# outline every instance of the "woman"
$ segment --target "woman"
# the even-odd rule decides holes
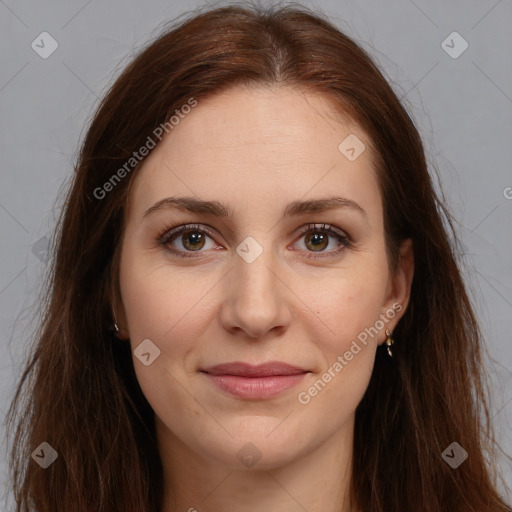
[[[479,331],[449,237],[450,217],[433,190],[418,130],[367,53],[322,17],[300,8],[260,9],[231,6],[193,15],[155,40],[124,70],[100,105],[85,138],[60,223],[44,321],[8,416],[13,433],[12,468],[17,510],[53,511],[200,511],[242,510],[375,512],[404,511],[508,511],[496,488],[496,474],[486,461],[495,448],[486,399]]]

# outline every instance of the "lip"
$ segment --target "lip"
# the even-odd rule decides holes
[[[211,375],[226,375],[246,377],[253,377],[286,376],[295,375],[308,372],[308,370],[282,362],[274,361],[269,362],[258,365],[253,365],[243,362],[224,363],[204,369],[203,371]]]
[[[201,370],[218,389],[240,398],[259,400],[276,396],[294,387],[310,372],[305,369],[282,362],[272,362],[261,364],[256,366],[241,362],[232,362],[218,365]]]

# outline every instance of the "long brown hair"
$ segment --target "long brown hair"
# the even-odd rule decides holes
[[[392,364],[379,347],[370,384],[356,411],[353,469],[351,491],[354,502],[365,512],[508,511],[497,491],[497,472],[493,464],[497,448],[489,415],[488,385],[483,367],[483,346],[477,323],[457,262],[456,239],[451,216],[436,193],[428,171],[422,140],[408,113],[368,54],[322,15],[297,5],[269,8],[233,5],[194,13],[170,26],[127,66],[101,102],[84,139],[53,242],[54,252],[40,328],[8,414],[8,430],[13,435],[10,466],[17,511],[156,512],[162,505],[162,467],[155,436],[153,412],[138,386],[129,345],[117,341],[111,334],[111,304],[118,287],[119,245],[129,184],[141,164],[128,168],[125,163],[174,112],[193,98],[198,101],[234,85],[283,85],[324,94],[371,136],[383,201],[387,246],[391,268],[395,268],[400,241],[411,237],[415,251],[415,271],[409,307],[396,329]],[[35,463],[30,454],[45,441],[59,453],[56,461],[45,470]],[[470,455],[460,467],[454,469],[442,459],[443,451],[455,440]],[[125,164],[126,173],[103,193],[97,193]]]

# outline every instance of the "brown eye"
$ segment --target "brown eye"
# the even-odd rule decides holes
[[[199,256],[208,249],[217,247],[213,239],[213,234],[205,227],[201,227],[198,225],[183,225],[173,229],[166,230],[163,235],[159,237],[159,244],[163,246],[170,252],[177,255],[187,257]],[[207,245],[208,238],[210,241],[210,246]]]
[[[191,231],[182,232],[181,236],[181,240],[184,247],[188,250],[194,251],[199,250],[203,248],[205,244],[205,234],[195,230]]]
[[[314,233],[312,234],[308,234],[305,239],[306,241],[305,243],[307,247],[313,250],[322,250],[326,248],[329,242],[329,237],[325,234]]]
[[[308,259],[335,257],[339,255],[344,249],[351,246],[351,239],[346,233],[333,226],[322,224],[319,225],[311,224],[302,229],[300,240],[304,240],[303,245],[306,248],[301,250]],[[326,250],[331,244],[332,239],[336,242],[331,250]]]

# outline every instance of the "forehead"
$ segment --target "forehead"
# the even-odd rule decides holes
[[[236,87],[202,100],[187,114],[182,114],[179,121],[148,156],[134,177],[129,196],[129,210],[140,215],[141,211],[167,195],[197,195],[203,199],[220,200],[234,206],[239,211],[288,202],[296,199],[329,195],[338,192],[355,200],[366,200],[380,206],[380,198],[372,156],[373,148],[368,135],[348,117],[341,115],[330,98],[317,93],[307,93],[291,87],[268,87],[256,88]],[[347,151],[353,147],[359,154],[355,160],[349,160]]]

